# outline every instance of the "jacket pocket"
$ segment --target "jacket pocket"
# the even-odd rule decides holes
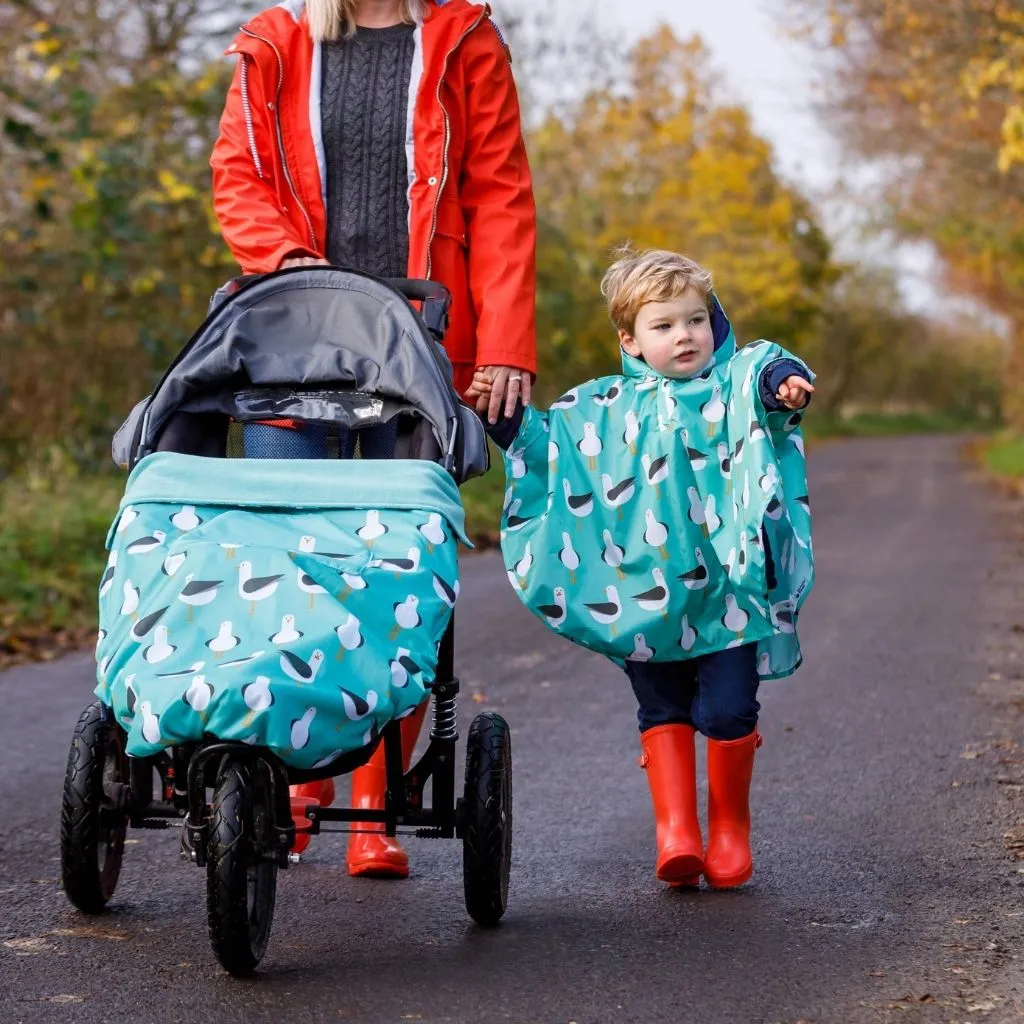
[[[456,241],[465,249],[467,243],[467,238],[464,214],[461,206],[457,200],[451,198],[441,199],[438,206],[435,236],[439,236]]]

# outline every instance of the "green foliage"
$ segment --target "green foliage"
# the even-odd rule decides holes
[[[209,199],[207,157],[223,102],[230,67],[219,61],[182,71],[197,25],[173,21],[189,8],[196,19],[207,5],[195,2],[170,8],[154,3],[142,38],[120,39],[114,25],[132,21],[131,11],[117,4],[104,6],[105,20],[89,5],[53,6],[50,19],[21,20],[10,27],[23,33],[0,80],[0,111],[5,127],[0,146],[8,188],[0,202],[0,309],[0,361],[2,365],[0,470],[13,470],[41,447],[61,443],[83,464],[104,461],[111,431],[202,318],[210,295],[235,267],[218,235]]]
[[[104,540],[125,483],[121,475],[79,475],[58,448],[53,450],[53,460],[45,473],[13,475],[0,485],[0,595],[0,650],[6,637],[41,627],[49,631],[96,628],[96,591],[105,560]]]
[[[485,476],[469,481],[460,489],[467,520],[467,533],[475,545],[485,547],[496,543],[505,491],[505,481],[502,454],[495,446],[491,445],[491,469]]]

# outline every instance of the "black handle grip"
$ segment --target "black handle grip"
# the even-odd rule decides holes
[[[385,278],[385,282],[400,292],[408,299],[412,301],[440,301],[445,303],[446,308],[450,307],[451,301],[451,294],[445,286],[433,280],[402,278]]]
[[[421,316],[430,334],[439,342],[443,340],[449,324],[449,315],[452,299],[450,291],[443,285],[433,280],[402,278],[385,278],[384,282],[401,293],[410,301],[418,301],[422,303]]]

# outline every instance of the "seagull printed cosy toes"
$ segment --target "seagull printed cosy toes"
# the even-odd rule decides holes
[[[506,459],[508,490],[502,526],[502,551],[513,587],[524,604],[556,633],[616,660],[683,660],[748,643],[757,643],[761,678],[789,675],[801,662],[796,616],[813,583],[810,512],[799,414],[765,411],[757,383],[768,364],[791,355],[773,343],[758,341],[737,351],[731,329],[721,314],[725,336],[710,367],[697,377],[677,381],[659,376],[648,365],[623,353],[623,375],[595,380],[572,389],[545,414],[528,407]],[[765,526],[774,568],[774,585],[770,588],[761,526]]]
[[[422,461],[406,462],[385,477],[359,461],[325,461],[314,482],[285,460],[224,460],[214,476],[197,457],[160,452],[141,461],[129,479],[121,509],[108,537],[110,556],[101,581],[96,692],[128,731],[128,754],[145,757],[167,746],[210,736],[267,746],[293,767],[306,768],[373,742],[386,723],[407,713],[427,698],[434,679],[438,648],[459,592],[457,544],[465,540],[462,509],[455,483],[440,467]]]

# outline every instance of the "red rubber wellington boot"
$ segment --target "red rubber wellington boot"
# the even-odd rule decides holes
[[[308,830],[310,824],[305,815],[305,808],[311,804],[324,807],[329,807],[335,798],[335,789],[333,777],[314,782],[289,786],[292,817],[296,830],[295,843],[291,852],[297,854],[303,853],[308,846],[312,837]]]
[[[347,869],[350,876],[401,879],[407,877],[409,872],[408,856],[396,838],[385,835],[383,824],[360,823],[358,827],[368,830],[350,835],[347,856]],[[352,772],[352,807],[359,809],[383,809],[385,801],[386,777],[384,745],[382,741],[369,762]],[[401,721],[403,768],[408,771],[415,746],[429,702],[425,702],[411,715]]]
[[[708,884],[716,888],[731,888],[741,886],[753,875],[753,863],[749,839],[750,835],[749,795],[755,751],[763,742],[756,730],[747,736],[733,741],[708,740],[708,838],[704,874]]]
[[[695,733],[692,725],[670,724],[652,728],[641,734],[643,753],[640,764],[646,769],[655,814],[657,851],[656,872],[658,879],[676,886],[696,886],[704,867],[702,839],[697,813],[695,747]]]

